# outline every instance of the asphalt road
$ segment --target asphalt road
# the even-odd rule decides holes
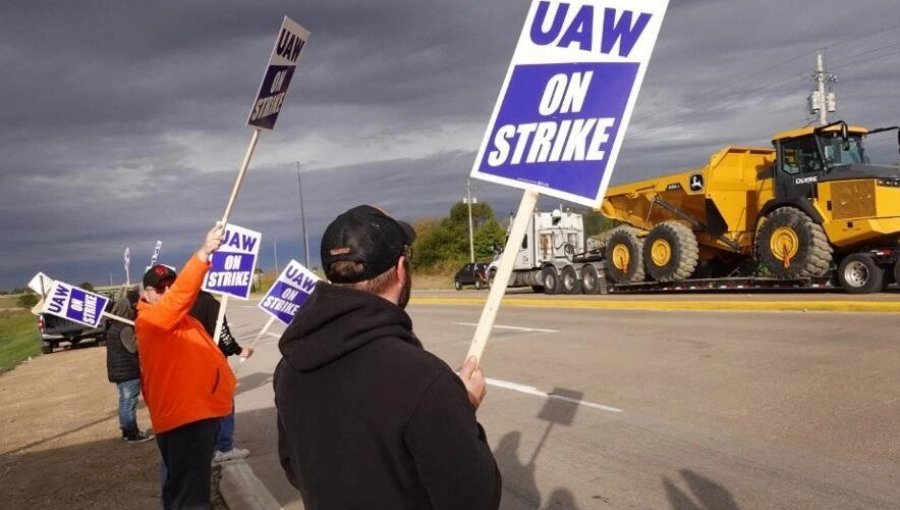
[[[730,312],[725,304],[767,302],[774,311],[793,301],[809,303],[848,301],[845,294],[729,296],[616,296],[620,300],[668,310],[567,308],[610,299],[554,297],[556,308],[503,305],[482,363],[492,386],[478,414],[504,476],[504,509],[672,509],[676,510],[799,509],[894,509],[900,507],[900,384],[899,314],[888,312]],[[236,442],[253,452],[247,462],[286,509],[302,509],[297,492],[286,483],[277,461],[271,375],[279,357],[276,344],[280,326],[262,340],[256,355],[239,369]],[[487,293],[463,292],[415,294],[410,309],[417,332],[427,347],[455,367],[462,361],[482,309],[474,304],[444,304],[458,298],[481,300]],[[268,318],[252,302],[230,302],[228,323],[246,346]],[[900,297],[895,292],[854,301],[887,303],[885,310],[900,309]],[[671,309],[677,300],[708,303],[700,312]],[[521,299],[543,300],[547,297],[521,295]]]

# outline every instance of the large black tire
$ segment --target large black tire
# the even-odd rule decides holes
[[[581,281],[576,270],[573,266],[565,266],[560,274],[562,290],[565,294],[571,295],[576,294],[580,294],[582,289]]]
[[[541,273],[541,280],[543,284],[544,293],[550,295],[560,294],[561,289],[561,283],[560,278],[554,266],[545,266]]]
[[[455,278],[454,281],[454,288],[458,291],[460,291],[462,289],[462,285],[458,278]]]
[[[637,236],[638,231],[632,227],[620,226],[613,230],[609,238],[606,251],[609,263],[608,270],[611,277],[616,283],[632,283],[644,281],[645,273],[642,252],[642,240]]]
[[[674,221],[659,223],[652,228],[643,243],[643,257],[647,273],[653,279],[660,282],[668,282],[684,280],[692,275],[697,267],[699,256],[699,249],[696,237],[691,229],[685,225]]]
[[[838,273],[838,279],[841,285],[848,293],[857,294],[863,294],[879,292],[884,288],[885,282],[885,273],[883,269],[877,265],[871,256],[865,253],[857,253],[846,256],[840,263]]]
[[[758,230],[756,244],[756,256],[773,276],[784,279],[793,279],[809,277],[820,277],[826,275],[831,267],[833,251],[821,226],[817,224],[805,213],[793,207],[781,207],[765,218]]]
[[[476,278],[474,285],[476,290],[481,290],[483,285],[481,279]]]
[[[581,270],[581,285],[583,293],[591,295],[600,293],[601,287],[599,274],[594,266],[590,264],[585,264]]]
[[[48,342],[42,342],[41,350],[42,354],[48,354],[52,353],[54,349],[54,345],[52,343]]]

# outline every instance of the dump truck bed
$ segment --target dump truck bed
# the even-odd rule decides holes
[[[602,215],[628,224],[645,232],[662,222],[676,220],[692,224],[692,228],[700,234],[707,230],[714,231],[714,236],[697,235],[699,243],[726,249],[721,239],[722,234],[744,249],[749,249],[751,239],[746,234],[754,229],[759,205],[757,198],[763,186],[771,186],[771,170],[776,154],[772,149],[747,147],[727,147],[712,156],[706,166],[650,179],[609,187],[601,208]]]

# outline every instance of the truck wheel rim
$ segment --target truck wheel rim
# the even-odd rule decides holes
[[[651,246],[651,258],[654,264],[659,267],[662,267],[666,265],[670,262],[672,253],[671,247],[667,240],[663,239],[656,239]]]
[[[869,271],[865,264],[859,261],[852,261],[846,265],[844,271],[844,279],[851,287],[863,287],[867,282],[869,278]]]
[[[770,239],[770,248],[772,253],[777,259],[782,260],[785,258],[791,259],[795,257],[799,250],[800,240],[794,228],[784,226],[776,228]]]
[[[628,248],[622,244],[618,244],[613,248],[612,257],[613,263],[617,269],[622,271],[626,271],[630,260],[630,254]]]

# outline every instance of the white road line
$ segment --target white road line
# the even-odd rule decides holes
[[[493,328],[500,329],[505,329],[521,331],[530,332],[535,332],[558,333],[560,330],[537,328],[533,328],[513,326],[498,325],[494,324]],[[459,322],[454,323],[458,325],[477,327],[477,323]]]
[[[570,398],[558,395],[551,394],[540,390],[534,387],[496,379],[486,378],[486,383],[489,385],[540,397],[561,400],[584,406],[615,413],[624,412],[621,409],[604,405]]]

